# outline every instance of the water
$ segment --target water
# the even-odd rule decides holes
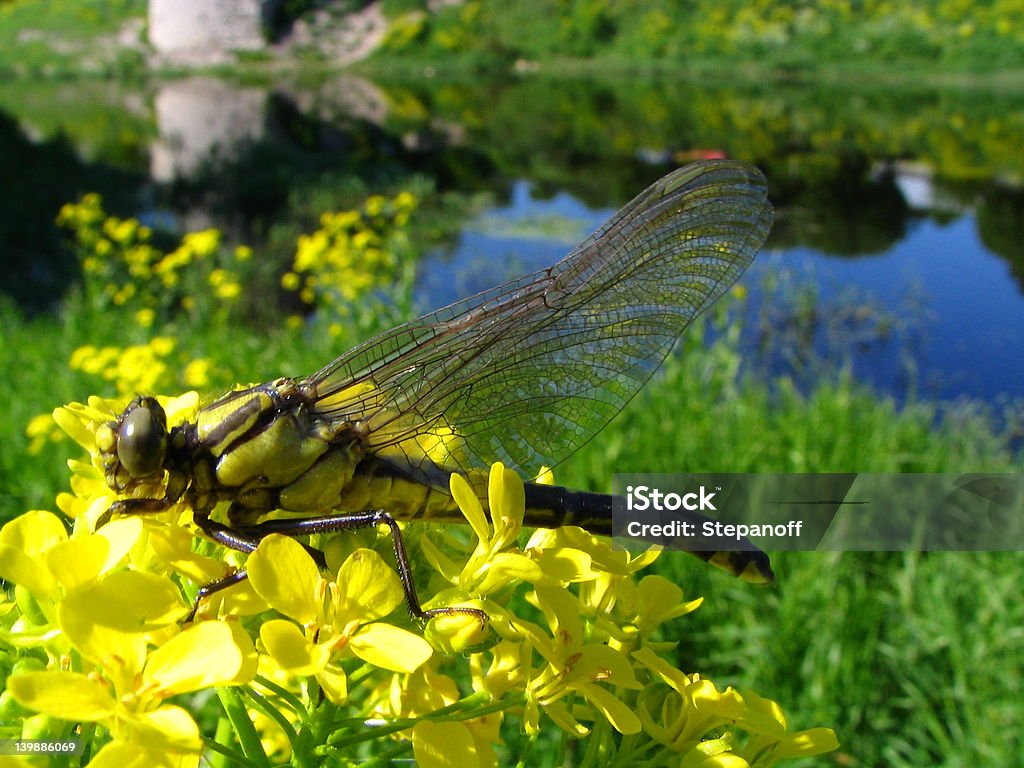
[[[764,286],[784,272],[788,285],[814,291],[821,316],[814,324],[814,352],[836,365],[851,364],[856,377],[903,400],[909,393],[946,400],[969,397],[991,402],[1024,395],[1024,295],[1015,283],[1005,260],[987,249],[980,239],[975,214],[966,210],[949,222],[919,219],[883,253],[851,259],[804,247],[775,247],[772,238],[741,282],[751,290],[755,306],[762,297]],[[416,296],[421,307],[437,307],[555,262],[615,212],[609,208],[591,208],[565,192],[543,200],[532,199],[528,181],[514,183],[509,203],[490,208],[466,223],[455,246],[430,253],[421,267]],[[789,321],[789,313],[783,307],[764,310],[781,324]]]
[[[1024,168],[1019,139],[1024,133],[1024,96],[979,92],[917,91],[908,86],[847,94],[825,87],[708,87],[686,81],[548,81],[370,84],[343,76],[314,93],[243,86],[204,78],[160,83],[150,92],[56,88],[28,100],[15,82],[0,87],[0,152],[19,192],[0,206],[0,257],[9,279],[2,289],[27,312],[53,310],[75,275],[53,222],[59,204],[99,189],[112,212],[181,222],[187,230],[217,225],[231,242],[249,243],[268,260],[267,274],[282,273],[295,233],[308,230],[320,212],[414,174],[429,176],[438,192],[470,196],[486,191],[500,201],[460,222],[454,244],[428,250],[416,289],[417,305],[429,309],[554,263],[626,201],[668,170],[698,157],[725,155],[753,161],[765,170],[778,217],[768,244],[746,277],[749,346],[771,373],[797,369],[801,344],[831,366],[850,365],[858,378],[901,399],[911,394],[948,400],[969,396],[991,402],[1024,395]]]

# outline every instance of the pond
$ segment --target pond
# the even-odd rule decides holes
[[[108,84],[50,85],[26,93],[24,84],[0,88],[0,155],[13,178],[0,210],[0,244],[10,279],[5,289],[26,313],[51,311],[75,277],[52,221],[60,204],[94,189],[105,193],[113,210],[188,229],[214,225],[270,260],[283,221],[315,217],[319,189],[357,179],[369,189],[414,175],[427,176],[438,191],[467,199],[456,233],[426,249],[414,294],[417,307],[429,309],[557,260],[622,204],[668,170],[698,157],[730,156],[748,160],[765,169],[777,223],[763,253],[742,281],[752,298],[745,306],[751,360],[773,373],[813,376],[824,366],[850,365],[856,377],[895,397],[976,398],[992,403],[1024,395],[1024,166],[1018,143],[1024,132],[1024,96],[1000,93],[918,90],[906,85],[847,91],[810,87],[744,88],[668,80],[648,82],[525,79],[507,82],[419,80],[392,83],[341,76],[311,85],[244,86],[207,78],[173,81],[131,92]]]

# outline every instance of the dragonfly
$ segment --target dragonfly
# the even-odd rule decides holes
[[[563,460],[600,431],[653,375],[686,327],[729,289],[751,262],[767,237],[773,216],[761,171],[739,160],[707,160],[676,169],[646,189],[558,263],[400,325],[350,350],[309,377],[285,378],[231,392],[201,407],[193,420],[168,429],[166,415],[154,397],[137,396],[117,418],[96,430],[107,483],[119,496],[104,517],[162,512],[182,500],[191,507],[195,524],[210,540],[247,554],[272,532],[295,536],[388,526],[407,607],[419,620],[459,612],[487,621],[481,610],[460,607],[422,608],[398,520],[464,521],[447,488],[452,473],[470,475],[498,461],[528,477]],[[524,524],[536,527],[577,525],[597,534],[611,534],[614,496],[528,482]],[[695,555],[753,583],[774,583],[769,557],[746,541],[733,552],[693,551]],[[190,620],[204,597],[247,577],[242,569],[200,589]],[[227,502],[226,523],[212,516],[220,503]],[[286,518],[262,519],[275,510],[291,514]],[[309,548],[324,568],[323,554]]]

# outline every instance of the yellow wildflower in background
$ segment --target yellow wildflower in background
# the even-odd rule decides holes
[[[124,395],[153,392],[162,384],[168,370],[165,360],[175,349],[175,340],[169,337],[156,337],[147,344],[124,347],[97,347],[90,345],[81,346],[71,354],[70,368],[97,375],[102,379],[114,383],[118,393]]]
[[[217,228],[185,233],[177,247],[165,253],[153,244],[153,231],[135,219],[123,219],[107,215],[97,194],[87,194],[78,203],[65,205],[58,216],[57,222],[69,231],[83,271],[83,289],[86,299],[98,309],[111,305],[132,310],[137,323],[145,329],[170,318],[179,310],[205,309],[207,318],[221,316],[243,294],[247,262],[251,260],[253,250],[241,244],[230,251],[224,247],[222,234]]]
[[[281,284],[285,289],[297,292],[304,303],[346,314],[352,305],[376,291],[387,287],[396,281],[403,266],[414,258],[406,229],[412,212],[418,204],[416,196],[409,192],[403,192],[391,199],[378,195],[367,198],[361,209],[324,213],[320,218],[320,229],[299,237],[291,269],[282,277]]]

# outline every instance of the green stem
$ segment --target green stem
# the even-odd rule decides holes
[[[226,715],[218,718],[217,725],[213,741],[206,740],[207,746],[216,753],[208,760],[212,768],[226,768],[228,759],[232,759],[233,763],[238,761],[221,752],[221,746],[229,742],[233,729],[230,719]]]
[[[249,716],[239,689],[235,687],[222,687],[216,689],[218,697],[227,716],[233,726],[244,755],[251,763],[262,768],[270,768],[270,762],[263,748],[257,732]]]
[[[411,748],[409,742],[402,742],[389,749],[384,750],[365,762],[360,763],[360,768],[377,768],[380,766],[391,766],[393,761],[407,754]]]
[[[528,759],[537,742],[538,734],[533,734],[528,740],[525,747],[521,752],[514,768],[524,768],[531,763]]]
[[[306,707],[298,696],[274,682],[262,676],[257,675],[254,679],[253,682],[270,691],[284,701],[294,713],[303,718],[307,715]]]
[[[586,746],[584,754],[579,764],[581,768],[591,768],[600,765],[603,742],[610,737],[610,728],[606,722],[600,719],[596,719],[592,727],[590,735],[586,739]]]
[[[566,765],[569,735],[566,731],[559,729],[560,733],[560,737],[557,742],[557,750],[554,765],[562,766]]]
[[[443,716],[452,714],[491,700],[489,695],[485,691],[480,691],[457,701],[452,704],[434,711],[428,716],[432,719],[438,715]],[[330,723],[331,729],[335,731],[352,726],[363,728],[367,719],[364,715],[359,717],[347,718],[336,720]]]
[[[236,751],[229,748],[219,741],[215,741],[208,739],[204,739],[204,744],[209,751],[216,753],[214,758],[209,761],[211,765],[227,765],[222,761],[226,760],[235,765],[247,767],[253,764],[241,754]],[[227,718],[223,718],[221,722],[228,723],[228,733],[224,735],[224,740],[230,739],[231,725]],[[220,728],[218,727],[217,739],[221,738]]]
[[[255,691],[250,687],[246,687],[242,689],[254,706],[258,708],[266,715],[277,723],[289,740],[290,745],[294,749],[297,736],[296,731],[292,723],[287,720],[281,711],[276,708],[268,699]]]
[[[422,721],[440,722],[468,720],[524,704],[524,697],[520,696],[499,700],[487,706],[480,706],[467,711],[461,711],[469,704],[490,697],[484,692],[479,692],[453,704],[420,717],[392,720],[388,724],[367,729],[356,735],[327,740],[328,744],[337,748],[341,748],[389,735],[412,727]]]

